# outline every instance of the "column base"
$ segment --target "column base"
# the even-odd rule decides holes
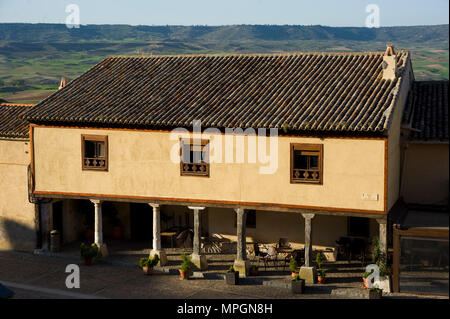
[[[314,267],[308,267],[302,266],[301,268],[300,266],[299,277],[302,279],[304,279],[306,284],[312,284],[316,283],[316,268]]]
[[[96,244],[99,248],[100,253],[101,257],[108,257],[109,254],[107,246],[105,243],[100,244],[96,243]]]
[[[239,271],[239,277],[244,278],[248,276],[250,266],[250,262],[247,260],[235,260],[234,263],[233,268],[234,266],[235,271]]]
[[[152,257],[156,254],[160,257],[159,258],[158,266],[163,266],[167,265],[168,262],[166,253],[164,252],[166,251],[151,250],[149,256]]]
[[[205,255],[192,254],[191,257],[191,261],[194,269],[202,271],[207,269],[208,267],[207,259]]]

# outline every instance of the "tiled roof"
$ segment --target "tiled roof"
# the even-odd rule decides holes
[[[193,120],[202,120],[202,127],[235,128],[279,128],[288,126],[291,130],[353,131],[383,131],[388,128],[391,108],[398,88],[399,78],[392,81],[382,79],[382,52],[360,53],[304,53],[269,55],[202,55],[180,56],[108,57],[57,92],[44,100],[26,114],[30,121],[40,123],[56,122],[76,125],[80,124],[159,127],[191,127]],[[404,69],[410,54],[400,50],[397,54],[400,70]]]
[[[15,138],[28,138],[29,134],[29,123],[25,120],[21,117],[34,105],[26,104],[18,104],[0,103],[0,137]]]
[[[414,82],[412,88],[409,93],[408,99],[403,116],[403,123],[413,128],[409,137],[414,140],[444,140],[448,141],[449,137],[448,132],[448,81],[427,81],[422,82]]]

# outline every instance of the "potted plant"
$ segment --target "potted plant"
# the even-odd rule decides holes
[[[325,269],[318,269],[317,272],[317,279],[320,284],[321,284],[325,283],[326,273]]]
[[[291,270],[292,274],[291,273],[292,278],[296,278],[295,277],[298,273],[299,272],[298,265],[297,261],[296,260],[292,258],[291,260],[290,258],[289,269]]]
[[[324,263],[326,260],[325,256],[320,250],[318,253],[317,251],[316,258],[316,262],[318,269],[322,269],[322,267]]]
[[[375,264],[379,267],[379,271],[380,281],[378,284],[379,288],[387,292],[391,292],[391,276],[392,272],[387,260],[387,256],[381,251],[379,243],[379,238],[374,236],[372,243],[373,247],[372,252],[372,259]]]
[[[92,265],[92,260],[97,257],[98,257],[100,253],[97,244],[94,243],[90,245],[85,245],[87,244],[82,243],[80,247],[80,254],[83,260],[84,260],[84,264],[88,266]]]
[[[250,276],[258,276],[259,274],[259,270],[257,266],[256,265],[252,265],[250,268],[249,272],[250,274]]]
[[[139,264],[140,268],[142,268],[142,269],[146,275],[151,275],[154,267],[158,264],[159,260],[159,256],[156,254],[152,257],[145,257],[140,259]]]
[[[180,279],[186,280],[189,279],[190,272],[191,266],[191,256],[189,256],[183,253],[181,256],[182,260],[182,261],[181,265],[179,269],[180,275]]]
[[[230,267],[225,275],[227,285],[237,285],[239,280],[239,272],[235,270],[233,266],[230,266]]]
[[[369,299],[381,299],[382,297],[382,289],[381,289],[377,287],[372,287],[369,291]]]
[[[301,279],[298,273],[293,278],[291,284],[291,289],[293,294],[303,294],[305,285],[305,280]]]

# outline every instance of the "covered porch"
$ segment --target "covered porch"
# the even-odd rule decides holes
[[[293,257],[297,259],[301,275],[311,284],[315,284],[315,255],[318,251],[323,252],[326,257],[325,267],[329,284],[340,282],[352,283],[361,286],[361,275],[370,259],[370,239],[374,236],[380,237],[380,248],[387,253],[387,219],[379,216],[372,216],[349,213],[298,211],[280,211],[256,209],[246,209],[238,207],[194,206],[154,203],[109,202],[96,199],[82,201],[72,200],[56,200],[42,208],[43,220],[42,229],[43,233],[60,228],[63,234],[61,255],[79,256],[79,242],[90,242],[79,220],[75,222],[77,214],[75,207],[88,210],[93,220],[93,236],[92,241],[100,245],[104,261],[121,264],[136,265],[140,257],[157,254],[161,257],[160,268],[165,271],[176,271],[181,262],[180,253],[192,254],[193,271],[205,274],[215,274],[224,273],[232,264],[242,277],[248,277],[250,268],[254,266],[258,268],[260,277],[285,277],[290,275],[289,260]],[[121,239],[114,238],[114,231],[108,230],[105,237],[104,229],[111,228],[111,223],[105,224],[108,219],[115,220],[119,219],[124,227]],[[356,239],[366,243],[364,250],[356,254],[345,241],[349,243]],[[50,249],[50,238],[43,241],[43,249]],[[273,258],[266,258],[271,248],[277,253]],[[111,219],[111,207],[119,212]],[[254,251],[256,246],[262,255]],[[54,216],[61,213],[61,219]],[[282,242],[289,247],[281,247]]]

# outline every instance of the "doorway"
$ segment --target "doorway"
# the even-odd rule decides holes
[[[131,238],[133,240],[152,240],[153,236],[153,210],[151,206],[147,204],[135,203],[131,203],[130,210],[130,216]]]

